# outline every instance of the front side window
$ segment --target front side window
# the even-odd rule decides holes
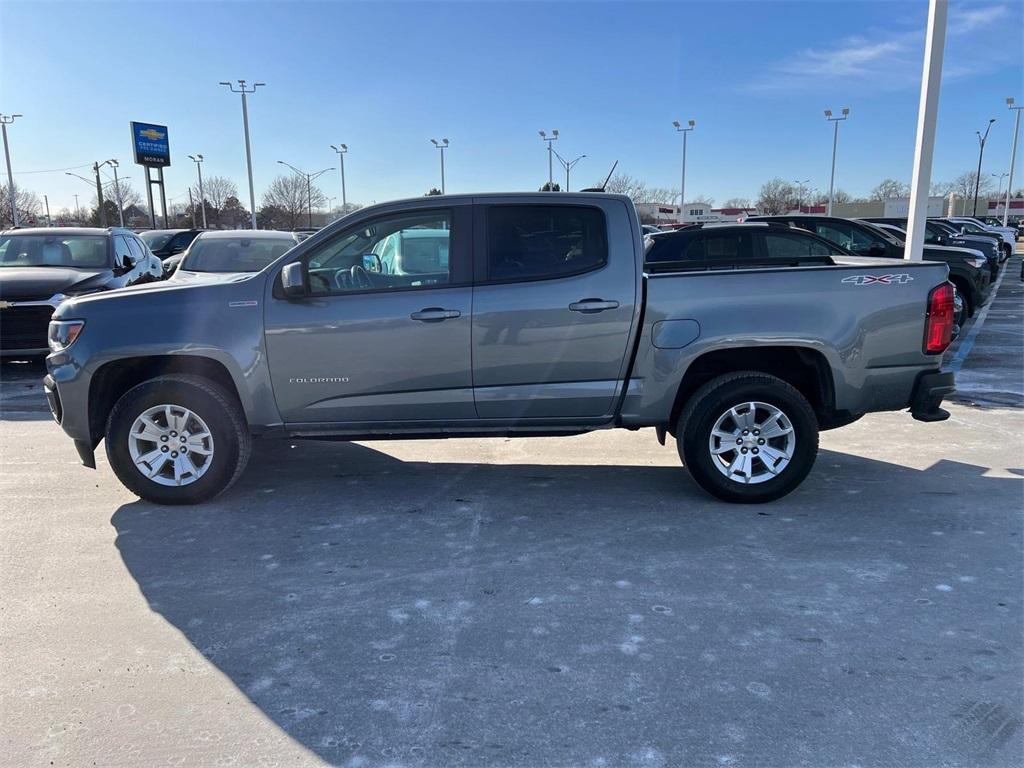
[[[295,245],[294,240],[289,237],[228,237],[200,238],[195,241],[183,261],[180,268],[185,271],[215,273],[258,272],[283,255]]]
[[[101,268],[109,266],[107,236],[97,235],[63,236],[43,234],[24,235],[13,234],[0,237],[0,267],[40,267],[51,266],[75,268]]]
[[[608,261],[608,247],[604,216],[600,209],[580,206],[537,205],[533,206],[492,206],[487,212],[487,274],[490,281],[508,281],[558,278],[582,273],[603,266]]]
[[[308,260],[310,291],[315,295],[381,290],[415,289],[452,283],[452,265],[450,257],[453,241],[452,216],[450,210],[400,214],[375,220],[345,232],[309,255]]]
[[[149,248],[154,251],[159,250],[164,247],[175,234],[159,231],[150,231],[141,233],[140,237],[146,242]]]

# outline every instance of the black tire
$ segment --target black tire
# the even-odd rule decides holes
[[[250,457],[252,440],[244,414],[236,398],[208,379],[199,376],[176,374],[154,378],[132,388],[117,401],[108,417],[105,434],[105,446],[108,459],[119,480],[133,493],[150,502],[167,505],[193,504],[208,500],[228,489],[241,475]],[[149,479],[136,467],[129,451],[129,432],[136,418],[147,409],[162,404],[178,405],[189,409],[204,421],[212,434],[214,448],[208,469],[191,484],[180,486],[166,486]]]
[[[965,324],[966,320],[974,316],[975,310],[975,305],[970,291],[963,282],[953,281],[956,291],[962,299],[964,308],[963,317],[963,322],[958,323],[961,327]]]
[[[816,459],[818,447],[818,424],[813,410],[805,397],[790,384],[774,376],[752,371],[722,375],[701,387],[689,400],[680,416],[676,431],[679,454],[693,478],[704,490],[722,500],[734,503],[764,503],[780,498],[791,492],[806,478]],[[727,477],[715,465],[709,446],[712,430],[719,418],[731,408],[752,401],[758,401],[775,407],[782,411],[792,424],[795,443],[791,460],[777,475],[759,483],[745,484]]]

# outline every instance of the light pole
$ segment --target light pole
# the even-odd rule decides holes
[[[984,148],[991,126],[995,121],[995,117],[989,120],[984,136],[980,131],[975,131],[979,141],[979,158],[976,176],[976,181],[973,204],[973,211],[972,216],[977,216],[977,203],[980,185],[980,177]]]
[[[345,176],[344,159],[344,154],[348,153],[348,148],[346,144],[339,144],[338,146],[330,145],[332,149],[338,154],[339,158],[340,168],[342,198],[342,212],[344,213],[347,208],[347,202]]]
[[[449,145],[449,139],[443,138],[440,143],[435,139],[430,140],[435,147],[440,150],[441,190],[442,194],[445,194],[445,175],[444,152]]]
[[[75,211],[76,221],[80,221],[80,214],[79,199],[78,201],[79,195],[77,194],[73,194],[75,201]]]
[[[838,136],[838,128],[841,121],[848,119],[850,110],[848,107],[841,110],[841,116],[834,116],[831,110],[825,110],[824,113],[828,122],[832,122],[834,126],[834,133],[832,159],[829,191],[827,207],[827,215],[831,217],[833,209],[834,186]]]
[[[99,172],[99,168],[111,161],[104,161],[104,163],[95,163],[92,169],[95,174],[95,180],[91,180],[76,173],[69,172],[65,172],[65,175],[76,177],[91,186],[95,184],[98,198],[101,226],[106,227],[106,217],[103,203],[102,188]],[[76,202],[76,214],[80,217],[78,202],[78,194],[74,195]]]
[[[798,212],[802,214],[802,205],[804,189],[804,185],[810,181],[810,178],[805,180],[794,180],[794,182],[797,186],[798,198]]]
[[[124,226],[124,222],[122,194],[119,183],[118,172],[119,163],[116,159],[105,161],[113,167],[114,177],[115,192],[118,203],[119,226],[123,228]]]
[[[258,87],[265,86],[265,83],[258,82],[247,88],[246,81],[239,79],[237,90],[231,82],[222,81],[218,84],[227,86],[232,93],[241,93],[241,98],[248,178],[250,197],[251,219],[251,226],[255,231],[257,224],[253,178],[247,107],[247,94],[254,93]]]
[[[1006,101],[1008,108],[1012,110],[1016,113],[1009,171],[1009,176],[1002,221],[1003,226],[1007,225],[1008,214],[1013,181],[1014,167],[1016,159],[1017,144],[1020,125],[1021,111],[1024,106],[1015,106],[1015,101],[1013,97],[1008,97]]]
[[[554,155],[559,161],[565,170],[566,176],[566,184],[563,191],[568,192],[570,183],[570,171],[575,165],[587,156],[584,154],[571,161],[567,161],[556,151],[554,151]]]
[[[207,216],[205,208],[205,200],[202,176],[201,169],[201,165],[204,160],[203,154],[187,155],[196,165],[198,176],[200,202],[202,213],[203,229],[208,229],[207,220]]]
[[[682,134],[682,158],[681,171],[680,214],[679,219],[681,224],[684,220],[685,188],[687,145],[687,134],[695,129],[695,120],[688,120],[685,127],[678,121],[673,121],[673,125],[677,131]]]
[[[1003,179],[1009,175],[1008,172],[1003,172],[998,174],[996,173],[991,173],[990,175],[998,180],[996,201],[997,199],[997,205],[998,207],[998,202],[1002,195],[1002,185]]]
[[[548,190],[553,192],[553,141],[557,140],[559,136],[559,130],[553,129],[549,137],[544,130],[539,131],[539,134],[543,141],[546,141],[548,146],[549,160],[549,181]]]
[[[9,198],[12,211],[12,219],[14,228],[19,226],[19,219],[16,200],[16,194],[11,165],[7,132],[7,125],[12,123],[18,118],[24,116],[20,114],[5,115],[0,114],[0,128],[2,132],[8,179]]]
[[[312,229],[311,184],[312,180],[329,171],[333,170],[333,166],[314,173],[307,173],[279,159],[277,163],[287,166],[300,176],[305,177],[307,185],[307,207],[308,227]]]

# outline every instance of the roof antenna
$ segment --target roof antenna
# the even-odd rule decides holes
[[[618,160],[616,160],[603,183],[600,187],[588,188],[581,190],[583,192],[605,192],[608,183],[618,164]]]

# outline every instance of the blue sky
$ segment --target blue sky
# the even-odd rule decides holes
[[[679,140],[671,121],[696,119],[689,147],[686,196],[755,197],[761,183],[774,175],[827,189],[832,135],[822,110],[850,106],[852,118],[841,126],[837,185],[857,196],[885,177],[910,178],[927,2],[892,2],[462,3],[61,3],[0,1],[0,112],[26,115],[9,129],[17,182],[49,199],[53,211],[92,196],[87,185],[58,171],[115,156],[140,191],[143,170],[131,162],[128,122],[137,120],[168,124],[174,164],[166,172],[169,197],[180,200],[195,174],[187,153],[205,154],[204,173],[232,178],[247,204],[239,98],[216,83],[241,78],[268,83],[249,102],[257,196],[281,169],[276,159],[313,171],[338,164],[329,144],[348,143],[346,170],[350,201],[366,203],[422,193],[439,183],[438,153],[428,139],[448,137],[447,191],[532,190],[547,180],[547,155],[537,130],[559,128],[562,156],[588,155],[574,170],[573,186],[594,184],[617,159],[621,170],[656,186],[678,188]],[[1013,126],[1005,97],[1024,102],[1024,2],[951,3],[933,180],[947,180],[975,167],[977,159],[976,131],[995,116],[983,172],[1007,171]],[[337,173],[320,180],[326,195],[340,195]]]

